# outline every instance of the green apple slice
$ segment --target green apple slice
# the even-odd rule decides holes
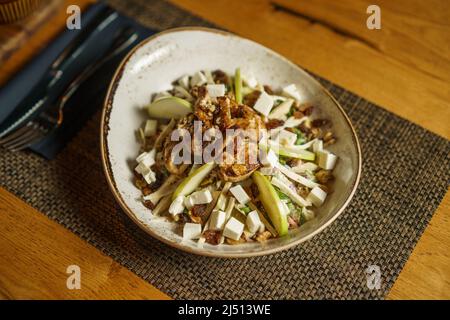
[[[176,197],[181,195],[185,196],[191,194],[194,190],[198,188],[202,181],[205,179],[215,166],[215,162],[210,162],[212,163],[207,163],[196,169],[189,174],[184,180],[175,190],[172,196],[172,200],[175,200]]]
[[[157,100],[147,106],[147,111],[150,117],[155,118],[170,119],[174,118],[179,119],[192,112],[192,108],[191,103],[186,100],[177,97],[171,96],[169,97],[164,97]]]
[[[242,103],[242,81],[241,77],[240,68],[237,68],[235,72],[234,82],[235,90],[235,94],[236,102],[240,104]]]
[[[281,144],[271,141],[269,141],[270,147],[274,152],[281,156],[282,156],[301,159],[309,161],[314,161],[315,159],[315,154],[312,152],[306,150],[299,146],[285,146]]]
[[[287,213],[284,206],[275,189],[267,178],[259,172],[255,171],[252,175],[253,180],[257,186],[260,193],[260,199],[264,208],[277,232],[281,236],[287,235],[288,229]]]
[[[268,118],[271,119],[279,119],[285,121],[294,101],[293,99],[288,99],[284,101],[280,104],[280,105],[276,107],[269,113]]]

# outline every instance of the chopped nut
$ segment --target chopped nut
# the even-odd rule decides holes
[[[202,221],[201,217],[193,216],[195,215],[190,215],[190,220],[194,223],[196,223],[201,224],[202,222]]]
[[[147,186],[147,184],[145,180],[139,177],[135,179],[135,184],[137,188],[141,190],[145,187]]]
[[[190,90],[190,94],[195,98],[204,98],[206,96],[207,92],[206,87],[204,86],[195,86]]]
[[[204,232],[203,235],[205,237],[205,241],[210,244],[214,245],[218,245],[220,242],[221,235],[221,231],[208,230]]]
[[[205,218],[206,218],[207,210],[206,210],[208,205],[206,204],[201,204],[197,205],[194,205],[189,211],[189,215],[192,221],[196,223],[201,223],[206,222],[202,220]]]
[[[311,129],[308,123],[307,122],[303,122],[299,127],[300,131],[301,131],[306,134],[309,134],[311,131]]]
[[[297,190],[297,192],[301,197],[305,198],[307,197],[309,193],[309,189],[308,188],[303,186],[299,186]]]
[[[247,242],[246,241],[244,237],[243,239],[242,235],[240,239],[239,237],[239,240],[235,240],[228,238],[225,239],[226,243],[231,245],[235,245],[243,243]]]
[[[257,234],[255,240],[259,242],[263,242],[267,240],[272,236],[270,232],[269,231],[265,231],[261,233],[259,233]]]
[[[331,172],[332,171],[320,169],[316,174],[315,172],[315,176],[319,182],[319,183],[324,184],[325,184],[329,181],[334,178]]]
[[[293,116],[294,118],[299,119],[303,118],[305,115],[300,111],[294,111]]]
[[[324,135],[323,138],[324,142],[326,142],[332,139],[333,139],[333,133],[331,131],[327,131]]]
[[[320,128],[314,127],[311,130],[311,134],[312,138],[319,138],[322,134],[322,130]]]

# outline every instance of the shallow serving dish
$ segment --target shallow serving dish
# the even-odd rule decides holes
[[[346,114],[336,100],[317,81],[296,65],[273,51],[249,40],[218,30],[194,27],[196,28],[178,28],[159,33],[142,42],[131,51],[119,66],[113,78],[105,100],[101,124],[101,149],[103,164],[108,183],[116,199],[130,218],[149,234],[167,244],[191,253],[220,257],[245,257],[269,254],[286,249],[305,241],[321,231],[330,224],[342,213],[354,194],[358,184],[361,172],[361,152],[355,132]],[[318,106],[319,115],[332,120],[334,133],[338,141],[328,148],[340,158],[333,172],[335,177],[333,186],[334,192],[330,194],[324,205],[317,210],[317,217],[298,228],[290,231],[288,236],[272,239],[263,244],[258,242],[235,245],[216,245],[204,244],[200,248],[195,241],[183,241],[179,226],[160,217],[153,217],[140,200],[141,192],[133,185],[133,174],[134,160],[140,148],[134,132],[147,117],[141,106],[148,104],[151,94],[170,88],[172,81],[185,74],[190,74],[203,69],[221,69],[231,74],[237,66],[244,71],[251,71],[258,80],[277,88],[294,82],[308,102]]]

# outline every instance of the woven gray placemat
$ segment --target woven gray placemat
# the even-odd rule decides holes
[[[390,289],[447,190],[450,180],[450,142],[367,101],[323,79],[319,79],[333,94],[342,105],[354,124],[361,142],[364,162],[362,179],[356,195],[346,210],[331,226],[311,240],[287,251],[268,256],[238,260],[215,259],[190,255],[171,248],[151,238],[132,223],[119,208],[110,192],[102,171],[99,150],[99,112],[55,160],[47,161],[27,152],[15,153],[0,151],[0,184],[5,188],[87,241],[167,294],[175,298],[281,299],[336,298],[342,299],[361,298],[384,298]],[[119,9],[150,27],[163,29],[183,25],[207,25],[207,23],[165,2],[136,0],[125,2],[109,1]],[[380,290],[367,288],[365,270],[370,265],[378,265],[381,270],[382,281]]]

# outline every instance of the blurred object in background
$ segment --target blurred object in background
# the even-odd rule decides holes
[[[9,0],[0,0],[0,65],[21,47],[25,45],[29,45],[29,40],[35,33],[39,31],[44,24],[49,21],[56,13],[61,12],[63,17],[60,21],[64,21],[66,18],[65,10],[63,10],[64,1],[60,0],[38,0],[34,1],[28,0],[24,1],[24,0],[15,1]],[[36,3],[36,7],[32,7],[35,9],[30,9],[30,14],[18,21],[6,24],[5,18],[10,19],[9,21],[14,21],[13,16],[7,14],[8,10],[5,9],[9,6],[16,5],[23,2]],[[35,43],[32,47],[37,49]],[[25,61],[21,62],[17,64],[21,64]]]
[[[0,23],[12,23],[20,20],[28,16],[34,11],[43,3],[49,1],[37,0],[0,0]]]

